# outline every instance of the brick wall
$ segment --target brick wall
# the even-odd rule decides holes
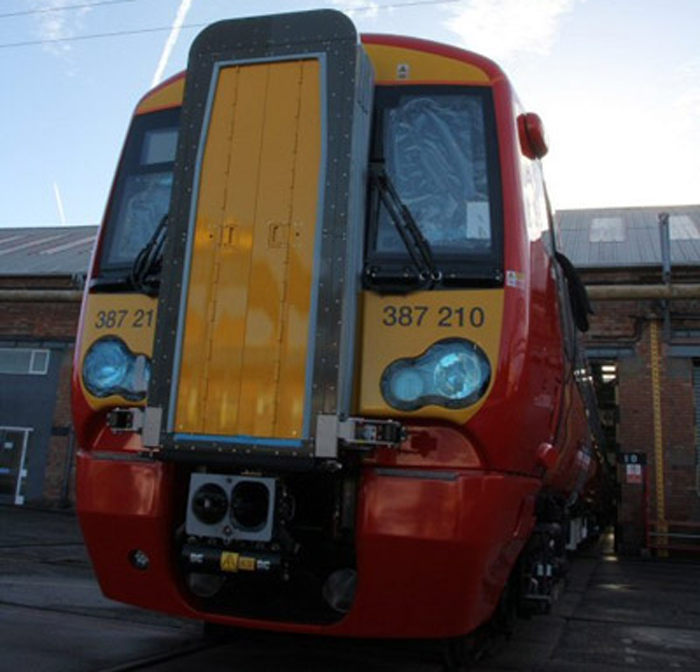
[[[70,400],[71,387],[70,382],[74,343],[81,305],[76,302],[0,302],[3,318],[0,322],[0,348],[3,343],[16,347],[50,347],[53,357],[60,357],[60,368],[54,408],[46,411],[51,414],[52,429],[46,453],[45,470],[42,500],[31,503],[55,506],[70,504],[74,501],[72,445],[72,424]],[[19,282],[10,282],[3,277],[0,287],[7,289],[29,289],[39,291],[70,288],[70,280],[63,278],[24,278]],[[65,482],[69,477],[67,493]],[[69,500],[63,501],[66,494]]]
[[[594,304],[595,315],[591,318],[591,329],[586,338],[586,347],[625,348],[625,355],[618,359],[618,392],[619,414],[618,435],[619,451],[627,453],[643,453],[648,461],[645,470],[646,482],[642,484],[627,484],[623,465],[617,468],[620,485],[618,545],[622,552],[639,553],[646,545],[646,515],[655,520],[659,515],[657,508],[655,434],[653,406],[650,321],[657,321],[659,345],[659,371],[664,483],[663,499],[666,520],[694,523],[698,525],[696,532],[700,533],[700,499],[696,487],[697,454],[695,443],[695,406],[700,400],[695,399],[692,386],[693,360],[687,357],[672,357],[670,345],[664,341],[662,305],[652,301],[599,301]],[[696,307],[692,302],[672,302],[672,323],[674,332],[680,329],[700,329],[700,322]],[[694,345],[691,340],[682,343]]]
[[[60,371],[58,391],[52,422],[53,430],[49,445],[49,450],[43,494],[45,502],[53,504],[57,502],[62,505],[66,505],[74,501],[74,473],[75,469],[74,450],[70,397],[72,366],[74,348],[70,347],[64,351]]]
[[[0,338],[5,339],[40,340],[73,340],[76,332],[80,308],[79,303],[19,302],[0,303],[3,318],[0,322]]]

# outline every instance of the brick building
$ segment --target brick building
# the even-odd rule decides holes
[[[70,409],[70,375],[82,285],[96,232],[96,227],[0,229],[0,413],[0,504],[60,505],[70,503],[73,442]]]
[[[664,553],[664,548],[700,551],[700,441],[697,433],[700,419],[700,206],[562,211],[557,214],[562,248],[578,268],[589,291],[595,313],[585,343],[597,384],[599,404],[611,455],[617,463],[620,492],[617,542],[621,551],[631,553],[649,550]],[[659,218],[661,211],[669,214],[671,277],[664,277]]]
[[[590,291],[595,312],[585,341],[598,387],[598,394],[612,460],[631,461],[618,467],[620,490],[618,543],[621,550],[637,554],[651,544],[686,545],[699,544],[691,535],[700,534],[700,442],[696,433],[700,416],[700,206],[664,208],[670,215],[671,286],[664,284],[657,208],[639,208],[562,211],[557,214],[561,247],[580,271]],[[73,442],[69,414],[70,371],[79,307],[80,288],[96,231],[95,227],[0,230],[0,382],[0,474],[0,503],[60,504],[70,501]],[[655,520],[670,521],[667,527],[651,525]]]

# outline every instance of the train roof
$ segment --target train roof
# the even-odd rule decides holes
[[[456,82],[463,78],[477,84],[493,84],[499,81],[507,80],[505,73],[495,62],[479,54],[460,48],[446,44],[420,38],[399,35],[367,33],[360,36],[362,44],[370,50],[383,47],[418,52],[457,63],[461,66]],[[169,78],[145,94],[137,104],[136,113],[146,113],[181,104],[184,91],[186,71],[182,71]],[[395,73],[377,73],[377,81],[382,82],[396,79]]]

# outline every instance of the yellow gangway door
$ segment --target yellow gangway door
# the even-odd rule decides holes
[[[318,226],[322,139],[321,63],[315,57],[257,63],[224,65],[216,70],[209,101],[209,116],[200,150],[199,174],[195,184],[189,276],[183,284],[183,328],[173,430],[179,434],[299,439],[307,433],[305,407],[309,394],[306,371],[309,355],[315,244]]]

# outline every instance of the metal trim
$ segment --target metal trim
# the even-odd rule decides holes
[[[353,388],[356,376],[356,358],[358,334],[357,324],[364,257],[365,220],[366,212],[366,189],[357,187],[366,179],[369,163],[374,85],[373,69],[369,58],[362,48],[358,48],[356,69],[360,87],[357,82],[355,88],[358,94],[353,119],[352,151],[364,153],[365,160],[352,162],[350,180],[350,188],[355,197],[349,201],[346,249],[346,254],[344,262],[344,286],[342,294],[341,324],[339,338],[339,358],[337,411],[338,417],[348,417],[352,411]]]
[[[304,441],[295,439],[281,439],[258,437],[247,435],[220,435],[198,434],[174,433],[174,440],[177,442],[186,443],[205,442],[216,442],[224,444],[237,444],[247,446],[261,446],[270,448],[295,449],[300,449],[304,447]]]
[[[633,347],[621,347],[611,346],[609,347],[590,347],[585,348],[586,357],[589,359],[617,359],[634,357],[635,351]]]
[[[420,480],[433,480],[451,482],[456,482],[459,478],[459,472],[441,471],[435,471],[416,469],[382,468],[376,468],[375,473],[379,476],[404,478]]]
[[[673,358],[700,358],[700,345],[671,345],[669,349],[669,356]]]
[[[324,216],[326,190],[324,187],[327,175],[328,147],[328,128],[327,63],[326,54],[318,53],[317,57],[320,67],[319,75],[321,79],[319,91],[321,98],[321,152],[318,181],[318,194],[313,267],[311,285],[311,296],[307,342],[307,356],[304,401],[304,416],[302,426],[302,434],[305,439],[311,438],[311,430],[313,394],[313,385],[316,356],[316,335],[318,319],[319,297],[319,277],[321,270]]]
[[[111,462],[122,462],[145,463],[153,464],[154,460],[150,457],[139,454],[108,451],[95,451],[90,454],[92,458],[100,461]]]

